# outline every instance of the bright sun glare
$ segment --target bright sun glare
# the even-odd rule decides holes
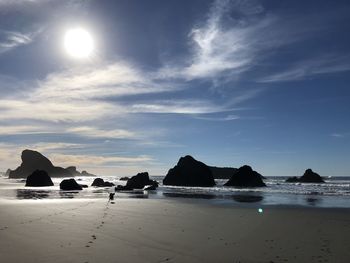
[[[74,28],[76,29],[72,29],[68,30],[65,34],[64,41],[64,46],[66,50],[67,53],[73,57],[78,58],[85,58],[90,56],[91,55],[94,48],[94,43],[92,37],[89,32],[81,28]]]

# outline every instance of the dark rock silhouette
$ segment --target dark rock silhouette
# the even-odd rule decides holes
[[[27,177],[25,186],[39,187],[48,186],[52,186],[54,185],[50,177],[46,171],[41,170],[37,170]]]
[[[294,177],[287,178],[286,182],[292,182],[309,183],[325,183],[325,182],[320,175],[312,171],[312,169],[307,169],[304,173],[300,178]]]
[[[109,187],[114,186],[114,184],[110,182],[106,181],[105,181],[101,178],[98,178],[94,179],[94,180],[91,186],[98,187]]]
[[[196,160],[191,156],[188,155],[184,157],[181,157],[176,166],[170,169],[167,174],[163,181],[163,185],[185,186],[189,186],[210,187],[215,185],[214,178],[210,169],[207,165],[201,162]]]
[[[8,169],[8,178],[26,178],[36,170],[43,170],[47,172],[50,177],[66,177],[83,175],[86,176],[94,176],[85,171],[85,174],[78,172],[75,166],[71,166],[66,168],[58,167],[54,166],[50,160],[46,157],[40,153],[36,151],[26,149],[22,153],[21,157],[22,161],[21,165],[14,170]]]
[[[138,173],[138,174],[132,177],[127,181],[126,186],[127,188],[138,189],[142,189],[147,185],[151,185],[155,187],[158,187],[158,182],[149,179],[149,175],[148,172],[141,172],[143,173]]]
[[[36,170],[43,170],[47,172],[51,177],[71,176],[70,172],[63,168],[54,166],[49,159],[44,156],[40,153],[36,151],[28,150],[24,150],[21,156],[22,162],[20,166],[14,170],[9,173],[9,178],[25,178]]]
[[[246,165],[245,165],[241,167],[232,175],[232,176],[226,184],[225,182],[225,186],[244,187],[264,187],[267,185],[263,182],[262,177],[262,175],[253,170],[250,166]]]
[[[73,179],[67,179],[63,180],[60,184],[60,189],[63,190],[81,190],[83,189],[81,185],[80,185]]]
[[[130,179],[129,177],[122,177],[118,180],[122,181],[126,181]]]
[[[210,169],[214,178],[217,179],[230,179],[233,174],[237,171],[237,168],[228,167],[224,167],[208,166]]]
[[[5,177],[9,177],[10,173],[12,170],[11,169],[7,169],[7,170],[4,175]]]
[[[309,183],[307,182],[314,183],[324,183],[324,181],[320,175],[312,171],[312,169],[307,169],[304,174],[304,175],[300,177],[299,181],[302,182]]]
[[[290,177],[286,179],[286,182],[292,182],[290,183],[299,182],[299,178],[295,176],[294,177]]]
[[[146,190],[144,187],[148,188],[147,190],[156,190],[156,189],[158,186],[158,182],[154,180],[149,179],[149,175],[148,172],[141,172],[143,173],[138,173],[138,174],[130,178],[127,182],[125,186],[119,185],[114,189],[117,191],[128,191],[136,189],[142,189]]]
[[[66,168],[67,172],[68,170],[72,176],[80,176],[81,174],[82,173],[78,172],[76,167],[74,166],[70,166]]]
[[[89,176],[96,177],[96,175],[90,173],[84,170],[81,172],[82,177],[83,176]]]
[[[82,184],[78,184],[83,188],[88,188],[88,185]]]

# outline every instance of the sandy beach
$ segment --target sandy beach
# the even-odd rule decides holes
[[[167,200],[117,199],[114,204],[107,204],[106,200],[46,200],[8,201],[0,203],[0,252],[1,262],[179,262],[348,262],[350,255],[350,211],[345,209],[327,209],[292,207],[265,207],[263,213],[259,213],[256,208],[237,206],[207,204],[197,200]]]

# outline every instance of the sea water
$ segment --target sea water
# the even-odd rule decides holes
[[[116,198],[156,198],[177,199],[185,202],[189,198],[215,204],[241,204],[257,206],[280,205],[297,205],[313,207],[321,207],[350,208],[350,177],[331,177],[325,178],[326,183],[321,184],[305,183],[285,183],[286,177],[267,177],[264,181],[268,187],[256,188],[236,188],[222,186],[228,180],[216,180],[216,187],[187,187],[165,186],[161,183],[164,176],[151,176],[151,178],[160,182],[159,188],[155,191],[149,191],[137,190],[117,193]],[[25,187],[25,180],[21,179],[8,179],[4,177],[0,177],[0,200],[19,200],[30,199],[34,200],[51,199],[61,199],[82,198],[86,199],[103,198],[107,199],[109,191],[114,191],[114,188],[100,188],[90,187],[80,191],[61,191],[58,184],[65,178],[52,178],[55,186],[49,187]],[[104,180],[112,182],[116,185],[120,184],[124,185],[126,181],[120,181],[116,176],[101,176]],[[82,177],[75,177],[78,183],[83,184],[91,185],[94,179],[93,177]]]

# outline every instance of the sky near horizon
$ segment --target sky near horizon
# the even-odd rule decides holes
[[[179,157],[188,154],[210,165],[238,167],[247,163],[265,176],[284,175],[302,175],[305,169],[310,168],[322,175],[350,175],[350,33],[350,1],[312,0],[308,1],[188,0],[117,0],[113,1],[103,0],[0,0],[0,171],[19,166],[21,150],[28,148],[40,151],[56,165],[63,166],[77,165],[78,169],[105,175],[131,175],[145,170],[155,175],[165,174],[178,161]],[[75,28],[82,28],[90,34],[95,45],[90,56],[82,59],[69,56],[64,47],[65,32]]]

